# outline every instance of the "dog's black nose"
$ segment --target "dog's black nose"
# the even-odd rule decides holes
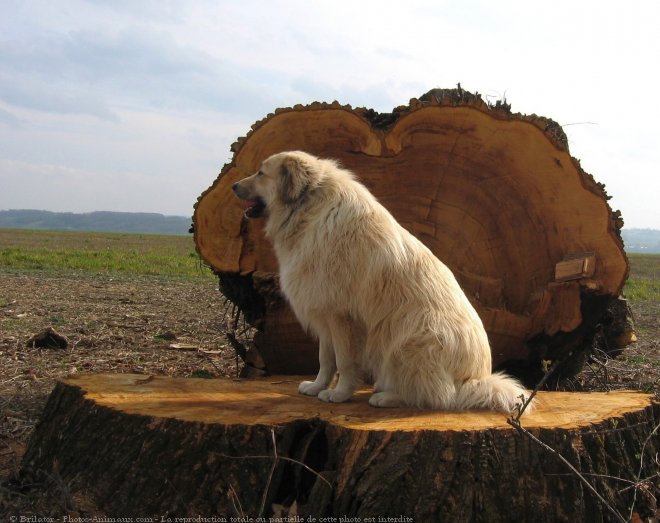
[[[232,185],[232,189],[236,194],[238,186],[238,182],[237,182]]]

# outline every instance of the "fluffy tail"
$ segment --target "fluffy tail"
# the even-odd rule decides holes
[[[494,373],[484,378],[477,380],[467,380],[457,391],[455,409],[460,410],[482,408],[501,411],[507,413],[512,413],[531,395],[517,380],[502,373]],[[530,412],[534,405],[534,401],[525,409],[525,413]]]

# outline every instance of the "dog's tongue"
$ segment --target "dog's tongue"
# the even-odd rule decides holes
[[[245,200],[244,203],[244,209],[246,210],[257,205],[258,201],[255,199],[251,200]]]

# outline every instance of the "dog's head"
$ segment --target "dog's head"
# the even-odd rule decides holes
[[[310,189],[318,185],[321,177],[321,172],[318,159],[306,153],[297,151],[276,154],[264,160],[258,172],[234,184],[232,188],[237,197],[245,202],[244,215],[249,218],[258,218],[278,205],[290,206],[302,200]]]

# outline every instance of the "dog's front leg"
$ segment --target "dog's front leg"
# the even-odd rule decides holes
[[[334,350],[332,346],[332,342],[330,337],[324,333],[319,340],[319,371],[314,381],[304,381],[299,384],[299,393],[311,396],[318,396],[319,392],[327,388],[334,377],[337,368]]]
[[[350,398],[360,382],[360,376],[359,369],[356,364],[355,359],[351,352],[351,338],[352,326],[349,320],[335,319],[331,322],[332,336],[332,340],[337,369],[339,373],[338,381],[334,389],[327,388],[318,393],[318,398],[323,401],[337,403],[346,401]]]
[[[349,369],[348,371],[342,372],[340,366],[339,377],[336,387],[333,389],[328,388],[319,392],[318,397],[321,400],[326,402],[339,403],[344,402],[351,398],[359,380],[359,377],[353,373],[353,369]]]

